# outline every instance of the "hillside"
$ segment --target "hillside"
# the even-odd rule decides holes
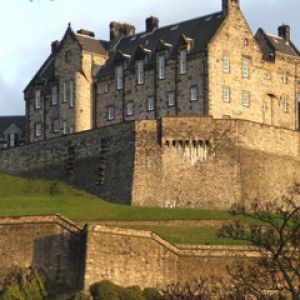
[[[122,205],[118,205],[107,202],[95,196],[76,189],[61,182],[38,180],[32,180],[1,174],[0,175],[0,216],[6,216],[56,214],[60,214],[80,224],[96,222],[105,222],[111,224],[117,223],[118,226],[124,226],[152,230],[173,242],[177,243],[200,244],[232,244],[232,241],[216,238],[217,225],[226,220],[233,220],[233,216],[226,212],[222,211],[213,211],[194,209],[178,209],[156,208],[132,207]],[[247,223],[248,220],[241,220]],[[210,221],[203,222],[206,220],[214,220]]]

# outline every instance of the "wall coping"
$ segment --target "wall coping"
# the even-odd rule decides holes
[[[208,257],[206,256],[215,257],[243,257],[252,258],[259,257],[260,253],[258,249],[253,247],[247,246],[224,246],[220,245],[216,246],[206,245],[193,246],[187,245],[176,245],[166,240],[159,235],[151,231],[145,230],[138,230],[134,229],[122,228],[114,226],[100,225],[88,225],[87,230],[89,234],[97,233],[115,235],[143,238],[152,240],[164,247],[175,254],[179,256],[191,256]]]
[[[69,231],[70,232],[76,234],[82,234],[83,232],[83,228],[82,228],[70,220],[58,214],[55,214],[51,215],[39,215],[17,216],[0,216],[0,225],[11,225],[9,226],[24,224],[22,225],[29,224],[43,224],[48,223],[53,224],[57,224],[63,227]]]

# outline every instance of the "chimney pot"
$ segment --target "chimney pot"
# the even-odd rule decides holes
[[[288,25],[284,24],[278,27],[278,35],[283,38],[286,42],[290,42],[290,26]]]
[[[135,34],[135,26],[127,23],[113,22],[111,22],[110,25],[110,42],[113,44],[117,41],[123,36],[131,36]]]

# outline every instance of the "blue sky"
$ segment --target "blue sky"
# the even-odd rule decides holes
[[[103,39],[108,39],[109,33],[108,26],[111,21],[125,21],[134,24],[138,31],[143,31],[145,18],[151,15],[159,17],[161,26],[207,14],[221,9],[221,0],[153,0],[149,1],[137,0],[118,0],[112,1],[90,0],[35,0],[31,2],[27,0],[1,0],[0,15],[0,27],[2,32],[0,42],[0,115],[11,115],[24,114],[24,104],[22,91],[49,54],[51,41],[61,39],[69,21],[74,29],[86,28],[95,32],[97,37]],[[293,42],[300,48],[300,22],[299,18],[300,0],[241,0],[241,7],[254,33],[258,27],[263,27],[268,33],[277,34],[277,26],[285,22],[291,26]]]

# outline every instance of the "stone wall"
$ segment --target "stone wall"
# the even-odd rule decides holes
[[[93,225],[88,227],[84,286],[86,290],[95,282],[108,279],[122,286],[127,286],[138,285],[143,288],[148,287],[162,288],[173,283],[191,283],[201,277],[213,276],[226,278],[226,265],[231,265],[236,258],[250,259],[258,256],[257,251],[241,247],[211,246],[187,247],[180,247],[172,244],[163,239],[159,236],[149,231],[136,230],[97,225]]]
[[[178,207],[192,207],[216,209],[227,209],[237,202],[242,202],[247,205],[257,197],[263,201],[276,199],[289,192],[291,186],[299,182],[300,174],[299,135],[297,131],[241,120],[216,120],[210,117],[192,116],[188,117],[165,117],[161,121],[151,120],[144,120],[127,122],[34,144],[0,152],[0,171],[29,177],[62,180],[100,196],[107,200],[119,203],[141,206]]]
[[[81,288],[81,279],[83,275],[81,273],[84,260],[84,237],[83,232],[79,227],[60,216],[30,216],[26,217],[0,217],[0,283],[11,270],[14,267],[27,268],[31,266],[43,272],[47,277],[51,286],[52,291],[62,292],[75,291]]]

